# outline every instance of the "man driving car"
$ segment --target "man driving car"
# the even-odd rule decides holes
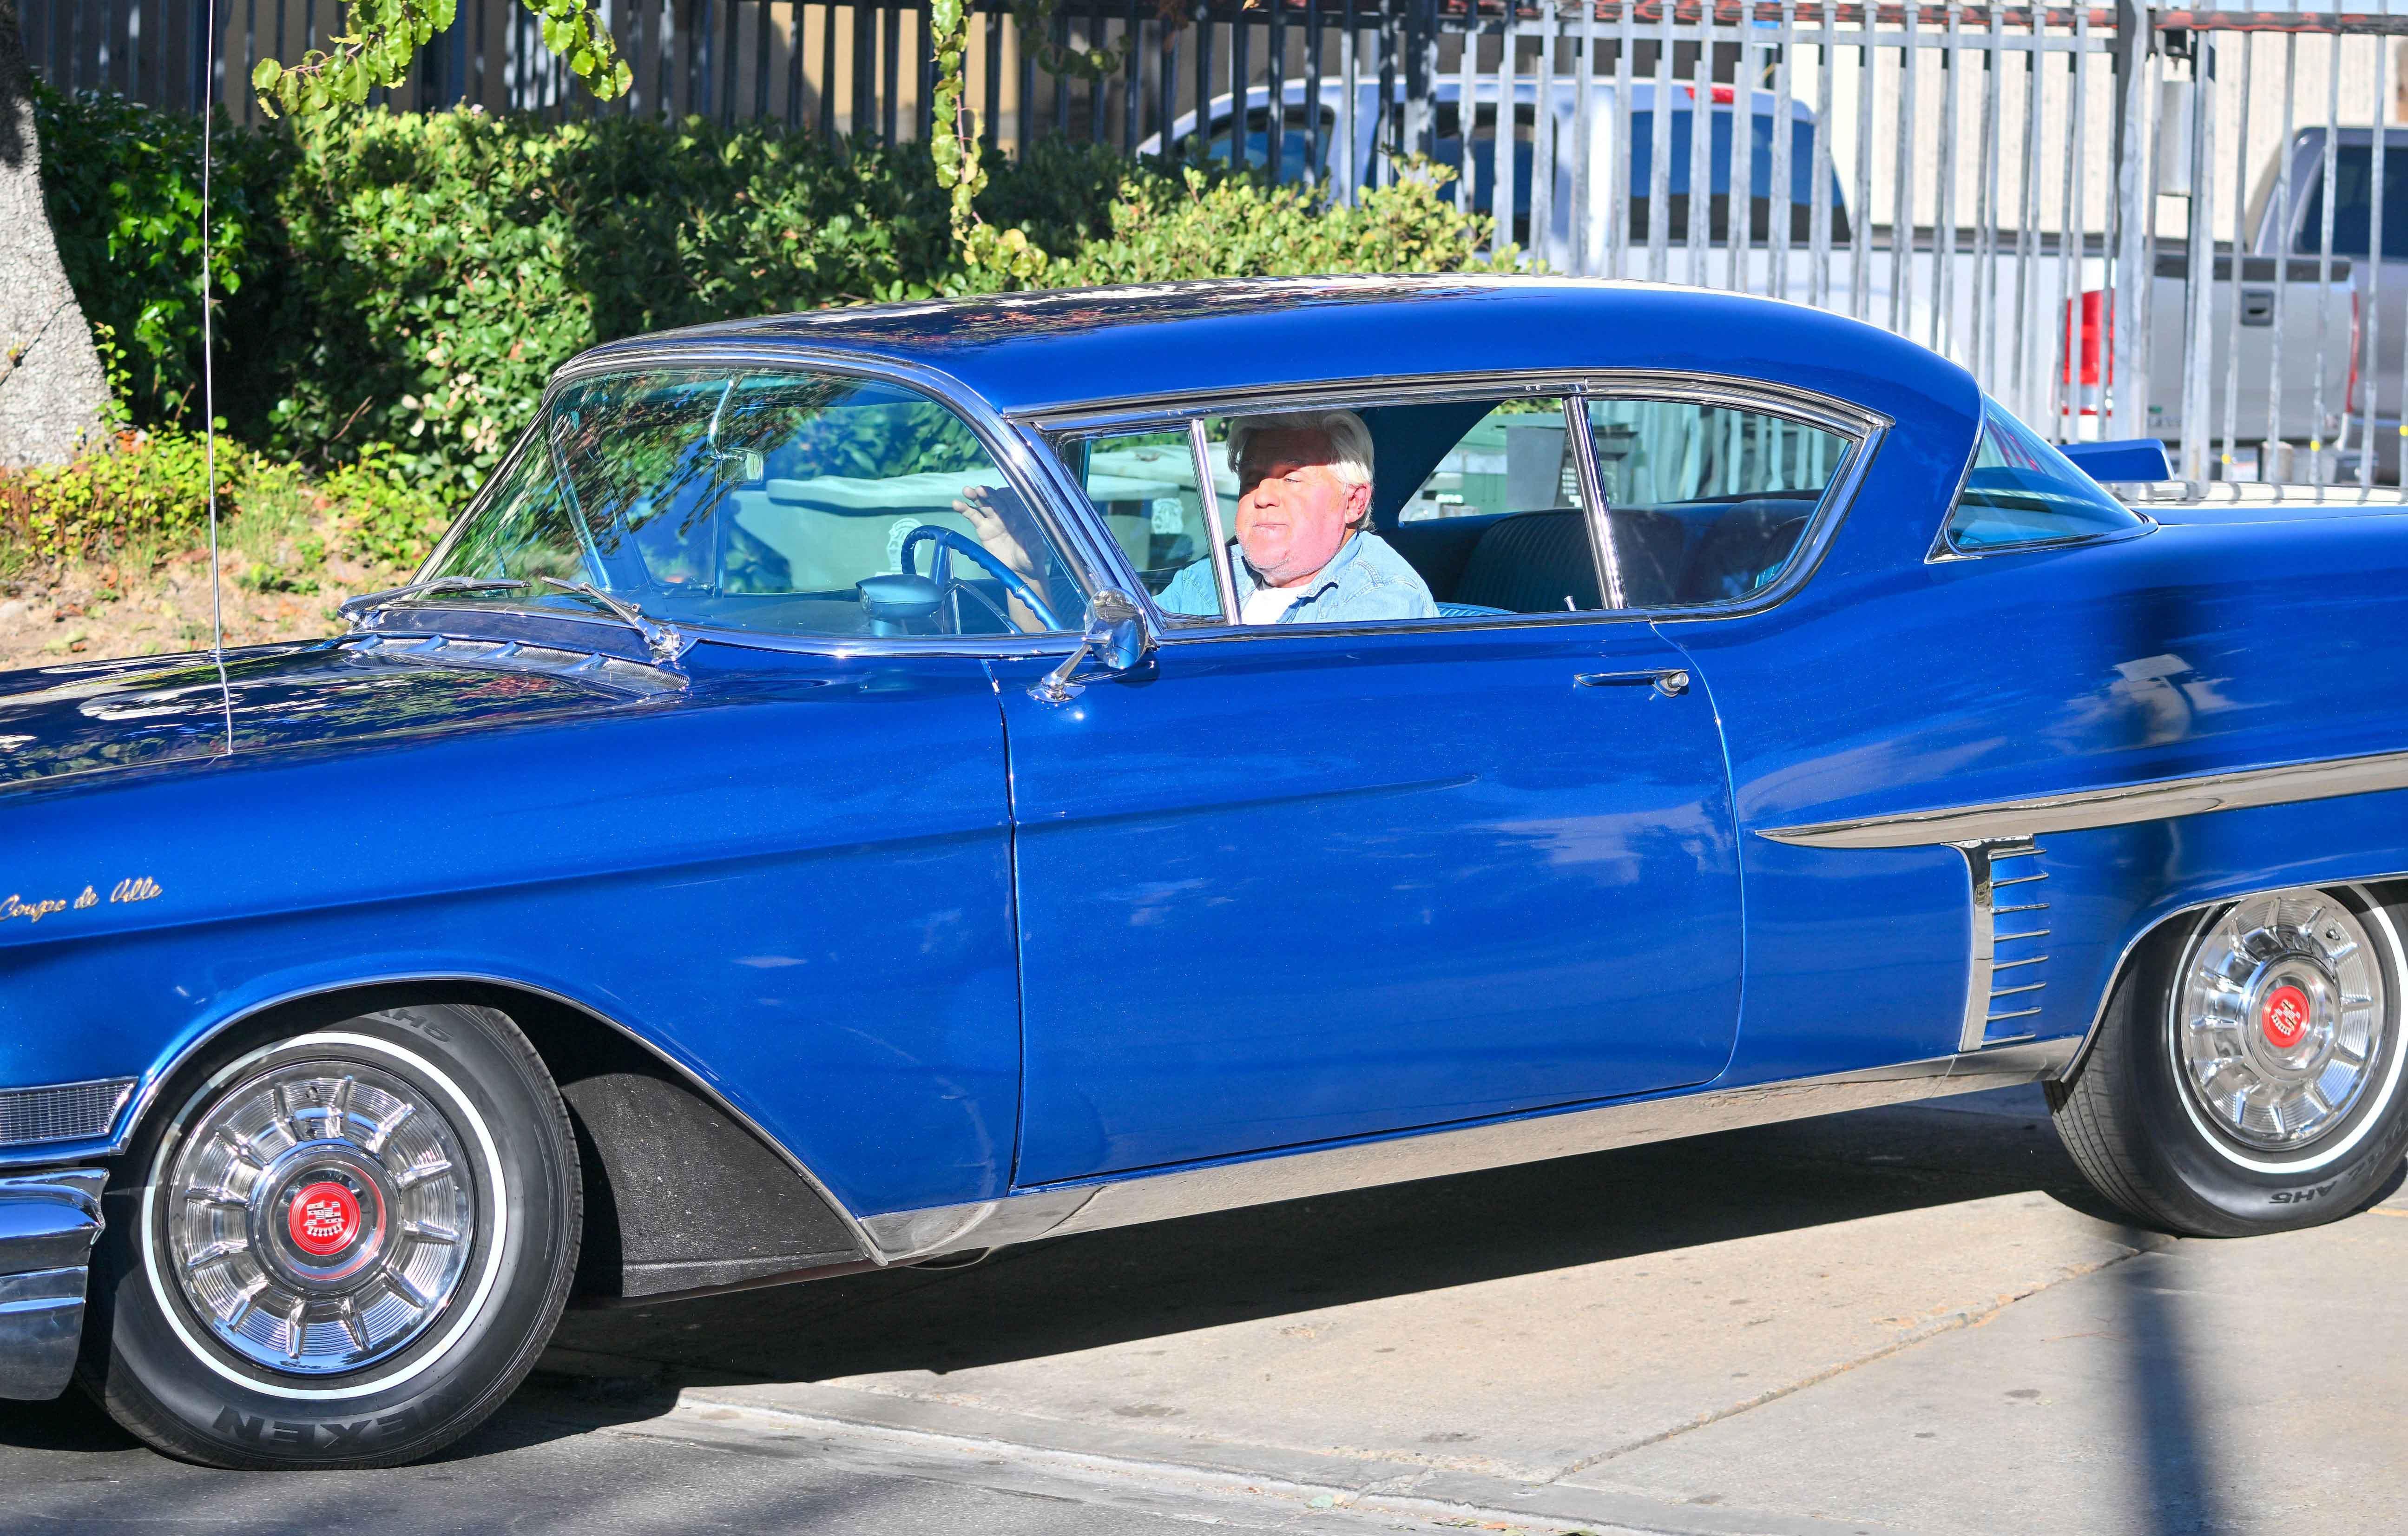
[[[1385,541],[1369,531],[1373,447],[1368,427],[1352,410],[1326,410],[1238,417],[1228,423],[1228,449],[1240,488],[1230,568],[1242,623],[1258,624],[1435,617],[1436,604],[1421,576]],[[1015,506],[1009,507],[989,488],[972,487],[955,504],[983,545],[1011,568],[1029,574]],[[1166,612],[1217,619],[1222,610],[1210,555],[1181,568],[1156,597]]]

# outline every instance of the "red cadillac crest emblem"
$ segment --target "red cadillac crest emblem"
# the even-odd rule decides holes
[[[305,1186],[294,1199],[288,1213],[289,1233],[295,1246],[316,1258],[337,1255],[351,1243],[361,1227],[361,1210],[356,1197],[345,1186],[329,1181]]]
[[[2260,1026],[2265,1038],[2278,1049],[2287,1050],[2297,1045],[2306,1033],[2310,1015],[2309,1000],[2303,990],[2294,984],[2283,983],[2273,988],[2261,1002]]]

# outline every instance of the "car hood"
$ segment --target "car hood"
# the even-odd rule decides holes
[[[377,738],[429,734],[539,721],[640,705],[683,687],[683,677],[667,669],[616,656],[490,639],[365,636],[321,642],[229,651],[220,660],[205,653],[90,663],[0,674],[0,789],[181,760],[258,753],[287,753]]]

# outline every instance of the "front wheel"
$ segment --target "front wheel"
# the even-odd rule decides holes
[[[2408,1154],[2408,1098],[2401,1083],[2408,1036],[2403,1021],[2402,912],[2358,887],[2298,888],[2261,894],[2210,911],[2144,944],[2117,983],[2090,1050],[2070,1079],[2048,1089],[2056,1124],[2071,1156],[2103,1195],[2148,1223],[2191,1236],[2240,1236],[2313,1226],[2351,1213],[2378,1192]]]
[[[391,1009],[221,1055],[215,1069],[139,1137],[107,1200],[108,1228],[97,1252],[80,1379],[121,1424],[162,1452],[231,1468],[387,1466],[418,1459],[467,1432],[494,1410],[530,1369],[560,1315],[575,1270],[580,1220],[579,1166],[563,1102],[534,1049],[506,1016],[488,1009],[431,1004]]]

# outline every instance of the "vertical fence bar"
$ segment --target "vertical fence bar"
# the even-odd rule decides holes
[[[2238,36],[2236,46],[2241,57],[2237,123],[2232,156],[2235,193],[2231,202],[2231,259],[2226,327],[2226,369],[2220,447],[2216,456],[2216,479],[2231,479],[2235,467],[2241,370],[2243,305],[2240,298],[2244,286],[2248,245],[2244,224],[2248,199],[2249,135],[2257,35],[2251,31]]]
[[[2364,349],[2354,366],[2361,388],[2358,482],[2364,488],[2374,484],[2377,450],[2376,423],[2380,402],[2380,380],[2376,370],[2380,361],[2379,334],[2381,329],[2380,280],[2383,268],[2387,145],[2386,97],[2387,50],[2384,37],[2373,39],[2373,128],[2371,136],[2370,230],[2360,327]]]
[[[1477,114],[1477,68],[1479,21],[1477,0],[1466,0],[1466,24],[1456,67],[1457,146],[1455,200],[1458,210],[1468,215],[1474,207],[1477,168],[1473,149]]]
[[[772,49],[772,23],[770,0],[755,0],[756,13],[752,117],[767,117],[768,110],[770,81],[770,59]],[[729,93],[731,109],[735,93],[731,87]],[[736,50],[731,46],[731,69]],[[731,6],[731,32],[733,28],[733,6]]]
[[[1936,202],[1932,241],[1933,303],[1928,346],[1951,356],[1956,350],[1956,320],[1957,225],[1956,199],[1959,116],[1959,87],[1962,62],[1961,40],[1962,7],[1952,0],[1945,10],[1945,29],[1941,54],[1942,90],[1935,185]]]
[[[1994,4],[1988,7],[1988,24],[1981,47],[1983,94],[1979,148],[1980,181],[1976,189],[1972,309],[1970,329],[1973,368],[1984,388],[1995,395],[2005,393],[1998,365],[1997,233],[2000,217],[2000,79],[2002,61],[2003,8]]]
[[[1707,266],[1711,251],[1712,166],[1713,122],[1714,118],[1713,82],[1713,0],[1700,0],[1698,15],[1698,35],[1689,87],[1690,151],[1686,170],[1686,282],[1703,287],[1708,281]],[[1727,223],[1729,200],[1726,198]],[[1668,15],[1672,7],[1667,0]]]
[[[856,144],[875,141],[876,127],[874,0],[853,0],[852,18],[852,69],[848,136]]]
[[[1627,144],[1600,157],[1596,96],[1597,0],[1575,0],[1580,7],[1579,49],[1574,79],[1574,120],[1570,233],[1573,271],[1588,276],[1598,271],[1601,242],[1596,222],[1599,207],[1596,190],[1600,173],[1607,178],[1606,185],[1617,194],[1624,179],[1613,169],[1616,160],[1627,161]],[[1616,101],[1624,99],[1617,89]]]
[[[1810,243],[1809,303],[1817,308],[1828,307],[1830,296],[1833,171],[1830,132],[1837,55],[1836,41],[1837,7],[1833,0],[1824,0],[1821,9],[1821,40],[1816,49],[1816,108],[1811,143]]]
[[[1358,120],[1360,82],[1357,53],[1359,26],[1355,11],[1355,0],[1343,0],[1340,60],[1341,101],[1339,127],[1343,146],[1343,178],[1341,183],[1343,199],[1350,205],[1359,202],[1362,185],[1362,166],[1358,144],[1359,123]]]
[[[801,0],[795,0],[790,6],[788,46],[788,72],[785,123],[790,132],[799,132],[803,124],[802,113],[805,76],[803,61],[806,36],[806,11]]]
[[[1099,70],[1087,79],[1089,104],[1088,142],[1099,145],[1105,143],[1110,87],[1109,78]],[[1085,19],[1086,47],[1091,54],[1102,50],[1106,27],[1106,19],[1097,8]]]
[[[1609,149],[1612,199],[1602,211],[1607,221],[1608,276],[1619,279],[1627,275],[1628,250],[1632,233],[1631,189],[1636,170],[1633,128],[1636,108],[1633,78],[1636,47],[1635,27],[1638,0],[1614,0],[1619,9],[1614,93],[1614,130]]]
[[[1286,36],[1285,28],[1286,0],[1268,0],[1267,48],[1266,151],[1268,175],[1274,185],[1283,180],[1286,108],[1285,92]]]
[[[988,149],[999,151],[1002,141],[1002,107],[1004,14],[991,7],[982,16],[982,39],[984,56],[983,118],[981,125],[982,135]]]
[[[899,113],[901,92],[900,63],[900,34],[904,12],[898,0],[887,0],[881,7],[882,70],[879,84],[882,94],[882,142],[890,147],[899,143]]]
[[[1727,287],[1738,293],[1753,289],[1755,150],[1758,68],[1755,0],[1742,0],[1736,61],[1729,178],[1729,215],[1726,245]]]
[[[2032,391],[2032,287],[2035,250],[2039,240],[2042,103],[2041,44],[2045,11],[2035,5],[2028,14],[2027,34],[2011,52],[2021,59],[2023,70],[2024,98],[2018,140],[2022,150],[2017,183],[2018,216],[2015,236],[2012,336],[2008,384],[2017,416],[2037,427],[2043,412]]]
[[[1769,243],[1770,275],[1766,291],[1770,296],[1790,298],[1790,256],[1793,240],[1795,209],[1794,164],[1795,123],[1792,65],[1796,19],[1796,0],[1782,0],[1778,50],[1773,65],[1773,127],[1770,152]]]
[[[1527,246],[1533,260],[1554,266],[1562,262],[1554,237],[1557,142],[1555,99],[1560,22],[1555,0],[1541,0],[1537,16],[1537,51],[1534,82],[1533,147]]]
[[[1409,12],[1403,0],[1381,0],[1377,32],[1377,66],[1378,115],[1374,124],[1375,151],[1370,170],[1380,187],[1389,185],[1394,174],[1395,160],[1405,145],[1411,110],[1398,101],[1399,57],[1409,81],[1414,67],[1410,49]],[[1387,145],[1386,152],[1377,151],[1379,142]]]
[[[2266,433],[2260,454],[2260,480],[2275,479],[2284,429],[2280,415],[2284,388],[2283,351],[2287,328],[2288,278],[2292,256],[2293,170],[2298,152],[2294,140],[2296,102],[2297,35],[2286,33],[2284,37],[2284,78],[2282,124],[2277,151],[2276,179],[2270,208],[2276,233],[2275,249],[2274,321],[2270,344],[2268,416]]]
[[[1124,154],[1134,155],[1138,149],[1143,92],[1142,70],[1143,50],[1141,23],[1139,0],[1129,0],[1124,23],[1124,103],[1121,148]]]
[[[2212,33],[2193,34],[2190,134],[2186,151],[2190,189],[2186,227],[2186,280],[2181,449],[2183,480],[2206,481],[2209,447],[2212,435],[2210,380],[2213,348],[2214,273],[2214,196],[2209,176],[2214,165],[2213,134],[2214,106]]]
[[[1900,99],[1894,159],[1893,220],[1891,234],[1891,284],[1888,329],[1902,336],[1912,316],[1914,230],[1914,124],[1919,93],[1920,15],[1921,0],[1907,0],[1901,57]]]
[[[2332,283],[2332,247],[2337,205],[2340,77],[2340,37],[2326,36],[2328,57],[2327,110],[2322,147],[2322,174],[2320,183],[2321,225],[2317,241],[2317,278],[2320,294],[2317,306],[2316,352],[2313,380],[2311,436],[2311,473],[2316,485],[2327,483],[2324,456],[2329,415],[2324,383],[2329,366],[2331,305],[2328,300]]]
[[[1496,125],[1492,140],[1493,191],[1491,205],[1496,223],[1490,248],[1516,243],[1515,218],[1518,196],[1518,92],[1519,0],[1504,0],[1499,55],[1496,74]]]
[[[1879,81],[1879,50],[1873,46],[1878,22],[1878,7],[1869,5],[1860,8],[1858,20],[1856,149],[1850,226],[1850,291],[1848,313],[1858,321],[1868,318],[1870,295],[1870,236],[1872,180],[1873,108]]]
[[[2112,340],[2106,422],[2110,437],[2136,436],[2145,432],[2149,386],[2140,348],[2145,333],[2143,314],[2149,276],[2143,269],[2148,221],[2146,201],[2151,165],[2144,154],[2147,124],[2146,65],[2151,20],[2136,0],[2120,0],[2117,8],[2114,146],[2114,264]]]
[[[1324,20],[1320,8],[1320,0],[1306,0],[1305,65],[1306,161],[1304,182],[1317,188],[1326,184],[1328,165],[1324,121]]]
[[[1670,139],[1674,7],[1670,0],[1661,0],[1651,101],[1651,137],[1648,189],[1647,256],[1646,278],[1658,283],[1666,279],[1669,262]]]
[[[1211,85],[1212,45],[1211,23],[1208,0],[1199,0],[1196,11],[1197,36],[1195,57],[1196,114],[1195,134],[1201,145],[1209,146],[1211,132]]]
[[[1251,136],[1252,118],[1250,53],[1251,37],[1249,14],[1242,6],[1233,12],[1230,26],[1231,164],[1240,169],[1251,164]]]
[[[1025,161],[1035,137],[1035,59],[1031,28],[1015,14],[1011,21],[1017,73],[1016,86],[1017,105],[1015,136],[1015,155]]]

